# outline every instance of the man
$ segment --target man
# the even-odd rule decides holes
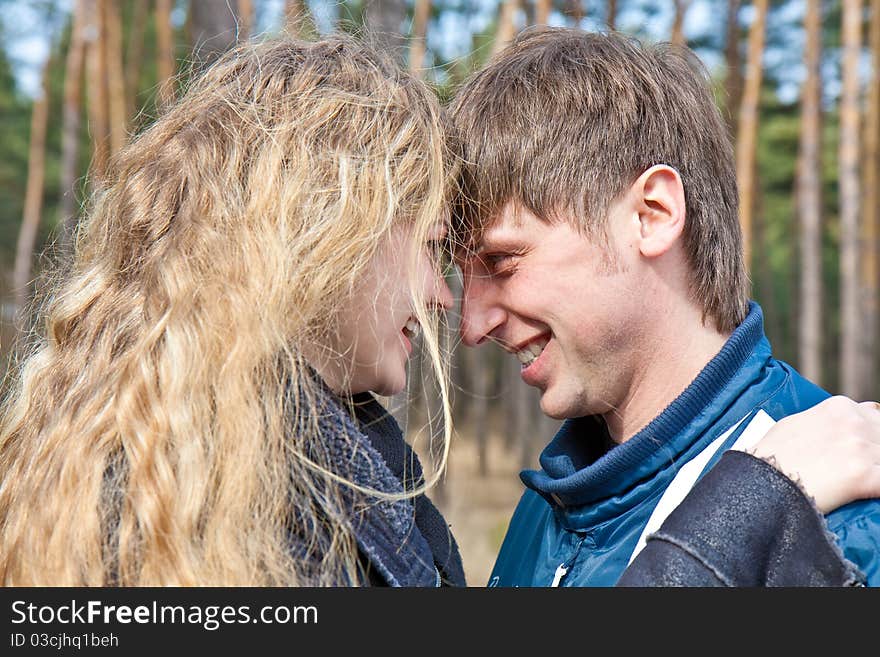
[[[612,586],[652,533],[726,449],[749,449],[778,419],[813,406],[829,395],[771,356],[758,305],[748,301],[732,148],[702,68],[691,52],[662,45],[647,47],[620,35],[590,34],[571,29],[541,28],[527,31],[461,88],[450,110],[461,147],[463,166],[456,218],[459,235],[469,246],[458,258],[464,277],[462,337],[469,346],[494,341],[521,361],[523,381],[540,389],[542,412],[567,421],[540,457],[541,470],[521,474],[527,488],[513,516],[489,584],[503,586]],[[847,556],[866,574],[869,585],[880,584],[880,502],[864,500],[831,513],[827,521]]]

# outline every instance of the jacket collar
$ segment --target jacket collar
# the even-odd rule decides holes
[[[664,469],[675,470],[675,462],[683,455],[687,458],[708,429],[719,423],[719,418],[728,413],[739,413],[736,401],[744,386],[761,376],[761,371],[770,356],[770,347],[764,335],[762,311],[757,303],[750,302],[748,315],[727,341],[719,352],[703,369],[689,386],[659,415],[628,441],[603,452],[608,437],[604,421],[599,415],[567,420],[540,456],[541,470],[525,470],[520,475],[524,484],[544,497],[557,511],[564,523],[593,524],[614,516],[639,503],[654,491],[652,484],[639,485]]]

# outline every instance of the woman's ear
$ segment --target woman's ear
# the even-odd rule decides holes
[[[667,252],[681,236],[684,228],[686,210],[683,185],[679,174],[675,169],[667,165],[660,164],[651,167],[641,174],[632,187],[639,216],[640,230],[639,249],[642,256],[650,258],[657,257]]]

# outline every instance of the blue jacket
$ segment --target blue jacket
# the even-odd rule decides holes
[[[613,586],[630,561],[636,556],[646,537],[656,530],[699,478],[710,469],[727,449],[746,449],[757,441],[776,420],[811,407],[829,394],[808,381],[787,364],[772,358],[770,346],[763,332],[761,307],[752,302],[747,318],[691,384],[658,417],[625,443],[603,452],[608,441],[603,419],[593,416],[567,420],[540,456],[541,471],[525,471],[520,475],[527,488],[514,513],[488,585],[493,586]],[[880,585],[880,500],[854,502],[827,515],[827,522],[846,558],[860,568],[870,586]]]

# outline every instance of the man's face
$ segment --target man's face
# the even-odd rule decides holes
[[[608,246],[594,242],[566,221],[550,223],[509,202],[496,220],[488,226],[475,253],[459,258],[464,284],[462,307],[462,339],[471,347],[491,339],[521,361],[523,381],[542,390],[541,407],[545,414],[558,419],[609,412],[624,405],[637,387],[639,359],[649,359],[638,339],[642,333],[642,302],[637,281],[625,245],[634,220],[618,205],[609,209]]]

